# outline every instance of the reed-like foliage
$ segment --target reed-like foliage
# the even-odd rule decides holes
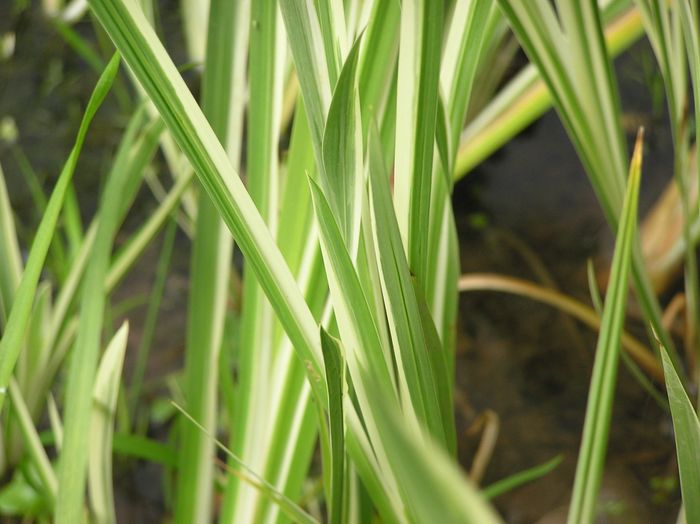
[[[698,11],[693,2],[614,1],[480,0],[376,0],[182,1],[189,57],[202,68],[201,100],[195,99],[156,32],[154,3],[146,0],[88,0],[92,14],[118,51],[107,64],[66,22],[56,22],[63,38],[101,74],[69,157],[49,200],[35,199],[45,211],[25,264],[20,250],[4,179],[0,170],[0,406],[10,396],[2,419],[6,468],[36,474],[12,480],[35,494],[32,516],[61,523],[114,522],[113,453],[160,463],[174,474],[171,509],[175,522],[355,522],[500,522],[487,499],[551,471],[561,458],[504,479],[482,492],[459,471],[453,403],[455,332],[458,289],[485,287],[523,293],[570,312],[600,331],[568,521],[593,522],[605,458],[620,345],[654,380],[666,382],[675,428],[683,496],[689,523],[698,514],[693,451],[700,441],[696,415],[677,374],[682,362],[665,327],[639,250],[636,227],[642,153],[641,133],[629,166],[611,58],[645,30],[659,61],[667,89],[685,223],[683,239],[692,348],[697,346],[698,281],[694,249],[698,214],[690,199],[686,164],[691,143],[683,111],[688,68],[698,105],[700,48],[696,32]],[[459,278],[460,260],[451,197],[454,180],[551,104],[555,105],[618,239],[605,304],[599,311],[522,283],[487,275]],[[176,401],[169,443],[155,442],[142,434],[144,369],[164,289],[176,222],[192,243],[184,368],[169,390]],[[122,110],[132,113],[105,181],[95,218],[83,229],[71,180],[91,120],[113,84]],[[125,388],[119,383],[129,334],[126,325],[114,332],[106,320],[115,288],[169,220],[133,381]],[[484,83],[494,85],[501,73],[487,70],[509,24],[532,63],[463,131],[473,93]],[[629,273],[645,315],[664,345],[663,363],[623,330]],[[144,180],[159,200],[158,206],[116,250],[117,234]],[[54,465],[36,427],[46,407],[57,461]],[[149,164],[159,147],[173,179],[158,179]],[[121,55],[136,90],[134,102],[118,72]],[[65,379],[58,410],[49,394],[57,376]],[[244,256],[242,269],[233,262],[234,244]],[[54,282],[40,281],[45,268],[53,269]],[[318,447],[322,471],[312,464]]]

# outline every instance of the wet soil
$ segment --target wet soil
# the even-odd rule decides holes
[[[563,463],[549,475],[494,500],[508,523],[565,522],[582,428],[596,339],[595,334],[548,306],[510,295],[474,291],[460,298],[457,368],[457,407],[461,463],[469,469],[480,438],[467,432],[483,412],[490,410],[498,416],[500,431],[482,486],[563,454]],[[543,277],[553,281],[559,290],[590,304],[585,261],[591,257],[599,270],[607,268],[614,240],[583,170],[555,114],[551,112],[456,186],[454,200],[459,234],[463,272],[494,272],[542,283]],[[680,497],[673,486],[675,459],[669,418],[621,364],[602,496],[605,503],[599,522],[675,522]],[[652,104],[646,87],[623,75],[623,103],[629,117],[646,122],[649,139],[645,160],[640,211],[645,213],[671,177],[671,149],[663,118],[652,118]],[[624,74],[647,49],[639,45],[618,64],[618,71]],[[642,326],[630,320],[626,326],[645,340]]]

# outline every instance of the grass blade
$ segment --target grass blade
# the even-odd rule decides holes
[[[427,268],[429,253],[428,246],[433,163],[433,152],[435,143],[443,21],[443,2],[428,0],[410,0],[402,3],[397,97],[396,140],[394,196],[399,226],[408,256],[409,267],[424,287],[428,279]]]
[[[673,421],[684,510],[687,524],[700,521],[700,422],[691,402],[665,348],[660,347],[663,365],[666,378],[666,387]]]
[[[279,4],[285,23],[288,39],[293,56],[310,127],[312,140],[319,168],[323,166],[322,144],[327,112],[330,105],[332,89],[321,30],[312,1],[304,0],[280,0]]]
[[[93,516],[95,523],[103,524],[116,522],[116,517],[112,481],[112,465],[114,420],[121,375],[128,338],[128,323],[124,323],[112,338],[105,351],[96,374],[93,395],[93,405],[90,429],[90,455],[88,477],[88,485]]]
[[[328,384],[329,397],[330,455],[330,475],[331,479],[329,496],[329,524],[341,524],[344,520],[343,514],[345,466],[344,420],[343,409],[344,383],[344,366],[341,347],[339,341],[330,335],[322,327],[321,332],[321,339]]]
[[[377,131],[370,134],[370,196],[375,250],[378,256],[379,272],[388,321],[390,328],[399,378],[399,390],[403,398],[410,398],[413,410],[435,439],[452,451],[454,450],[454,424],[451,409],[446,410],[449,414],[446,419],[441,415],[446,412],[442,408],[434,371],[430,361],[418,303],[411,280],[411,275],[403,248],[389,189],[389,178],[383,163]],[[444,384],[450,382],[446,374],[439,379]],[[442,371],[447,372],[443,365]]]
[[[430,221],[428,235],[427,280],[418,282],[424,294],[447,357],[448,382],[445,386],[450,392],[454,365],[452,355],[455,347],[457,302],[457,281],[459,274],[459,250],[454,215],[451,204],[452,173],[460,131],[464,121],[474,85],[477,64],[483,59],[491,29],[488,20],[495,8],[494,2],[479,0],[460,0],[454,4],[447,32],[440,73],[440,90],[444,97],[445,142],[449,157],[440,165],[433,161],[433,171],[430,208]]]
[[[110,89],[119,67],[119,56],[115,54],[98,81],[88,104],[73,148],[57,182],[37,231],[15,298],[0,345],[0,408],[2,407],[11,375],[20,352],[24,331],[30,316],[34,296],[42,268],[55,231],[61,209],[85,139],[90,122]]]
[[[18,385],[16,381],[12,378],[9,388],[9,392],[14,414],[17,418],[19,422],[19,427],[23,437],[25,445],[38,472],[39,477],[43,484],[45,494],[52,505],[55,504],[58,488],[58,481],[51,463],[42,445],[30,413],[25,403]]]
[[[556,468],[563,460],[563,456],[559,455],[546,462],[515,474],[500,480],[484,488],[482,492],[483,496],[489,499],[495,498],[516,488],[545,476]]]
[[[89,447],[89,431],[91,411],[91,400],[100,348],[104,313],[108,297],[104,290],[104,282],[108,269],[114,240],[121,216],[122,204],[114,195],[123,194],[130,175],[126,151],[130,150],[131,141],[127,136],[121,143],[105,185],[98,210],[99,218],[95,240],[83,283],[78,333],[69,364],[65,402],[64,429],[64,439],[59,468],[59,495],[56,508],[56,523],[76,523],[82,514]]]
[[[330,84],[332,86],[336,85],[338,78],[338,73],[344,57],[347,52],[347,45],[345,15],[345,10],[341,0],[330,0],[315,3],[318,15],[320,30],[322,36],[324,51],[328,68]]]
[[[251,3],[249,21],[250,27],[249,72],[250,100],[248,106],[247,155],[247,188],[253,201],[271,232],[275,236],[278,220],[279,180],[277,148],[279,137],[283,91],[284,55],[281,51],[283,36],[277,1]],[[246,464],[257,471],[262,471],[267,449],[264,443],[268,429],[269,399],[277,385],[269,377],[274,364],[274,314],[250,266],[245,266],[243,273],[243,288],[238,365],[237,403],[235,407],[233,424],[238,428],[232,432],[231,446],[234,453],[244,459]],[[228,476],[221,522],[249,521],[259,519],[260,492],[252,488],[236,476]]]
[[[491,37],[486,31],[491,12],[496,9],[496,3],[482,0],[459,0],[456,4],[450,22],[443,55],[443,61],[440,73],[440,84],[447,101],[445,109],[448,120],[448,135],[450,142],[451,166],[456,156],[456,150],[469,103],[479,62]]]
[[[360,52],[358,79],[358,88],[360,95],[362,119],[362,138],[366,139],[372,121],[382,123],[388,120],[395,123],[395,116],[388,114],[389,99],[395,75],[398,52],[398,38],[400,23],[400,7],[399,2],[389,1],[375,1],[373,6],[368,25],[364,32],[362,48]]]
[[[112,448],[115,454],[156,463],[173,469],[177,467],[178,458],[175,450],[170,446],[161,442],[148,438],[132,434],[116,433],[113,436]]]
[[[588,400],[581,447],[577,467],[568,520],[570,524],[594,522],[595,510],[605,459],[619,358],[620,338],[623,326],[632,249],[635,237],[643,142],[643,133],[640,129],[631,163],[629,179],[613,258],[610,282],[603,312]]]
[[[394,383],[393,374],[384,358],[376,322],[365,295],[331,208],[320,188],[313,180],[309,179],[314,208],[319,227],[320,239],[332,301],[340,332],[344,345],[348,350],[346,357],[351,375],[357,377],[356,371],[362,367],[370,367],[383,385],[389,387],[391,392]]]
[[[499,517],[482,497],[474,486],[464,479],[463,475],[445,453],[433,443],[429,437],[421,438],[407,427],[405,422],[391,406],[385,396],[381,394],[377,386],[367,382],[375,402],[378,419],[381,420],[382,429],[380,433],[383,446],[397,478],[401,479],[400,488],[411,522],[440,523],[464,523],[485,524],[501,522]]]
[[[257,409],[253,416],[262,419],[266,434],[263,445],[259,439],[253,439],[253,451],[262,457],[261,474],[293,501],[302,495],[316,443],[318,408],[312,400],[302,363],[295,355],[289,340],[277,322],[274,327],[273,365],[268,369],[261,369],[261,375],[269,386],[265,407]],[[315,156],[302,101],[299,97],[295,113],[289,152],[286,165],[280,166],[281,198],[279,216],[286,218],[279,221],[277,229],[277,244],[298,281],[307,303],[317,322],[325,325],[329,315],[327,306],[328,288],[316,232],[313,227],[313,211],[307,178],[316,173]],[[250,489],[245,489],[259,501],[256,515],[269,522],[279,518],[280,508]],[[249,456],[241,455],[248,462]]]
[[[456,454],[457,448],[457,437],[454,416],[453,386],[454,382],[451,371],[451,367],[448,363],[448,356],[445,351],[445,346],[441,341],[427,303],[416,279],[411,277],[411,281],[415,293],[420,320],[426,343],[425,349],[427,353],[436,393],[445,434],[445,442],[447,451],[451,454]]]
[[[218,366],[223,337],[233,244],[231,236],[206,192],[201,191],[198,200],[196,226],[191,263],[191,282],[186,341],[184,393],[190,415],[211,433],[216,432],[217,414]],[[202,108],[219,140],[228,146],[227,153],[234,166],[240,161],[243,117],[242,98],[246,45],[237,45],[237,36],[248,27],[248,3],[214,0],[209,7],[209,20],[207,36],[205,69],[203,79]],[[178,523],[201,522],[210,520],[213,504],[213,462],[215,451],[212,441],[190,424],[180,425],[180,448],[175,518]]]
[[[344,64],[332,98],[325,129],[322,148],[325,169],[320,179],[324,192],[335,215],[346,243],[354,256],[359,233],[360,217],[360,205],[363,181],[362,143],[359,104],[356,81],[356,73],[361,39],[357,39]]]
[[[0,165],[0,250],[3,254],[3,262],[0,266],[0,326],[4,333],[10,309],[14,300],[14,296],[21,279],[22,271],[22,263],[12,209],[6,187],[4,174]]]
[[[197,175],[257,276],[301,358],[308,365],[309,373],[317,377],[323,377],[320,341],[316,324],[293,277],[263,220],[227,157],[225,152],[153,30],[138,7],[123,1],[91,0],[90,5],[118,48],[124,52],[124,58],[158,109],[176,141],[188,157]],[[327,398],[324,381],[312,379],[311,383],[316,399],[323,404]]]
[[[249,468],[234,454],[222,443],[212,435],[207,433],[205,428],[202,426],[177,404],[173,403],[176,409],[181,413],[196,427],[215,443],[215,445],[237,464],[242,471],[238,473],[244,477],[245,481],[252,485],[275,503],[279,505],[282,510],[293,522],[297,522],[301,524],[318,524],[317,521],[300,507],[277,490]]]
[[[696,354],[700,354],[700,284],[694,242],[691,235],[691,222],[697,214],[691,199],[691,183],[688,165],[690,138],[688,131],[687,118],[688,77],[687,72],[688,63],[692,61],[692,48],[684,45],[682,17],[687,17],[689,13],[683,13],[679,2],[669,6],[665,0],[636,0],[636,4],[641,13],[646,32],[657,60],[664,82],[673,144],[674,158],[673,169],[675,182],[678,188],[682,218],[682,235],[685,245],[690,247],[685,251],[684,278],[686,302],[686,328],[685,342]]]

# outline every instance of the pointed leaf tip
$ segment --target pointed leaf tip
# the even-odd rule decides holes
[[[643,149],[644,137],[644,127],[640,126],[638,130],[635,142],[634,150],[632,158],[631,166],[633,170],[641,169]]]

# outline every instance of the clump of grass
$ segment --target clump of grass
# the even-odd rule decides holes
[[[477,156],[543,109],[550,96],[581,158],[605,214],[618,239],[602,317],[571,301],[502,279],[487,282],[528,293],[576,313],[600,331],[569,521],[592,522],[605,458],[620,342],[658,382],[666,377],[678,444],[682,488],[689,522],[697,510],[691,497],[698,490],[690,450],[700,442],[693,405],[683,394],[680,359],[661,320],[660,305],[649,284],[635,230],[643,143],[640,135],[628,170],[616,84],[604,38],[603,21],[638,12],[664,70],[680,174],[690,145],[680,108],[686,54],[696,92],[699,47],[690,22],[699,15],[691,3],[639,2],[639,12],[614,1],[602,12],[595,2],[503,0],[408,1],[209,1],[206,22],[193,14],[186,19],[192,58],[203,60],[202,100],[195,100],[153,28],[153,5],[122,0],[89,0],[91,11],[118,50],[101,75],[68,160],[49,201],[25,265],[22,261],[4,181],[0,176],[0,245],[6,256],[0,266],[0,408],[5,404],[6,468],[22,472],[22,460],[37,473],[12,480],[31,488],[37,503],[23,513],[66,523],[116,520],[111,483],[112,452],[150,459],[174,469],[173,516],[178,522],[256,522],[288,519],[310,522],[324,515],[331,523],[365,521],[374,513],[387,522],[500,522],[487,498],[552,470],[554,462],[508,478],[483,493],[458,470],[452,396],[459,259],[451,196],[454,174],[477,160],[458,152],[471,94],[508,22],[532,63],[505,102],[498,102],[475,120]],[[185,363],[177,386],[182,397],[170,444],[156,443],[139,434],[134,421],[142,384],[143,359],[130,391],[119,386],[128,328],[112,333],[105,317],[114,287],[169,218],[177,222],[192,241]],[[90,122],[117,75],[122,58],[136,87],[134,110],[113,160],[93,223],[83,230],[70,183]],[[629,273],[646,317],[664,345],[662,365],[637,341],[622,335]],[[116,253],[116,235],[144,178],[161,202]],[[684,206],[689,319],[695,319],[697,284],[691,225],[699,218],[690,205],[687,180],[679,174]],[[61,413],[49,407],[57,460],[53,464],[36,428],[57,372],[65,367]],[[321,450],[323,514],[299,506],[317,442]],[[152,327],[157,316],[174,229],[171,224],[148,316]],[[68,26],[57,25],[96,70],[103,60]],[[149,162],[159,146],[174,179],[165,184],[149,173]],[[41,274],[53,252],[60,259],[55,304]],[[243,284],[235,334],[227,329],[232,282]],[[539,97],[535,108],[520,113],[514,92]],[[497,132],[484,123],[496,113],[511,124]],[[246,258],[241,275],[232,263],[234,243]],[[228,464],[217,470],[216,448],[227,450]],[[185,13],[201,13],[198,2],[185,2]],[[289,148],[280,159],[279,143],[289,133]],[[547,88],[536,87],[536,69]],[[638,30],[626,27],[627,43]]]

